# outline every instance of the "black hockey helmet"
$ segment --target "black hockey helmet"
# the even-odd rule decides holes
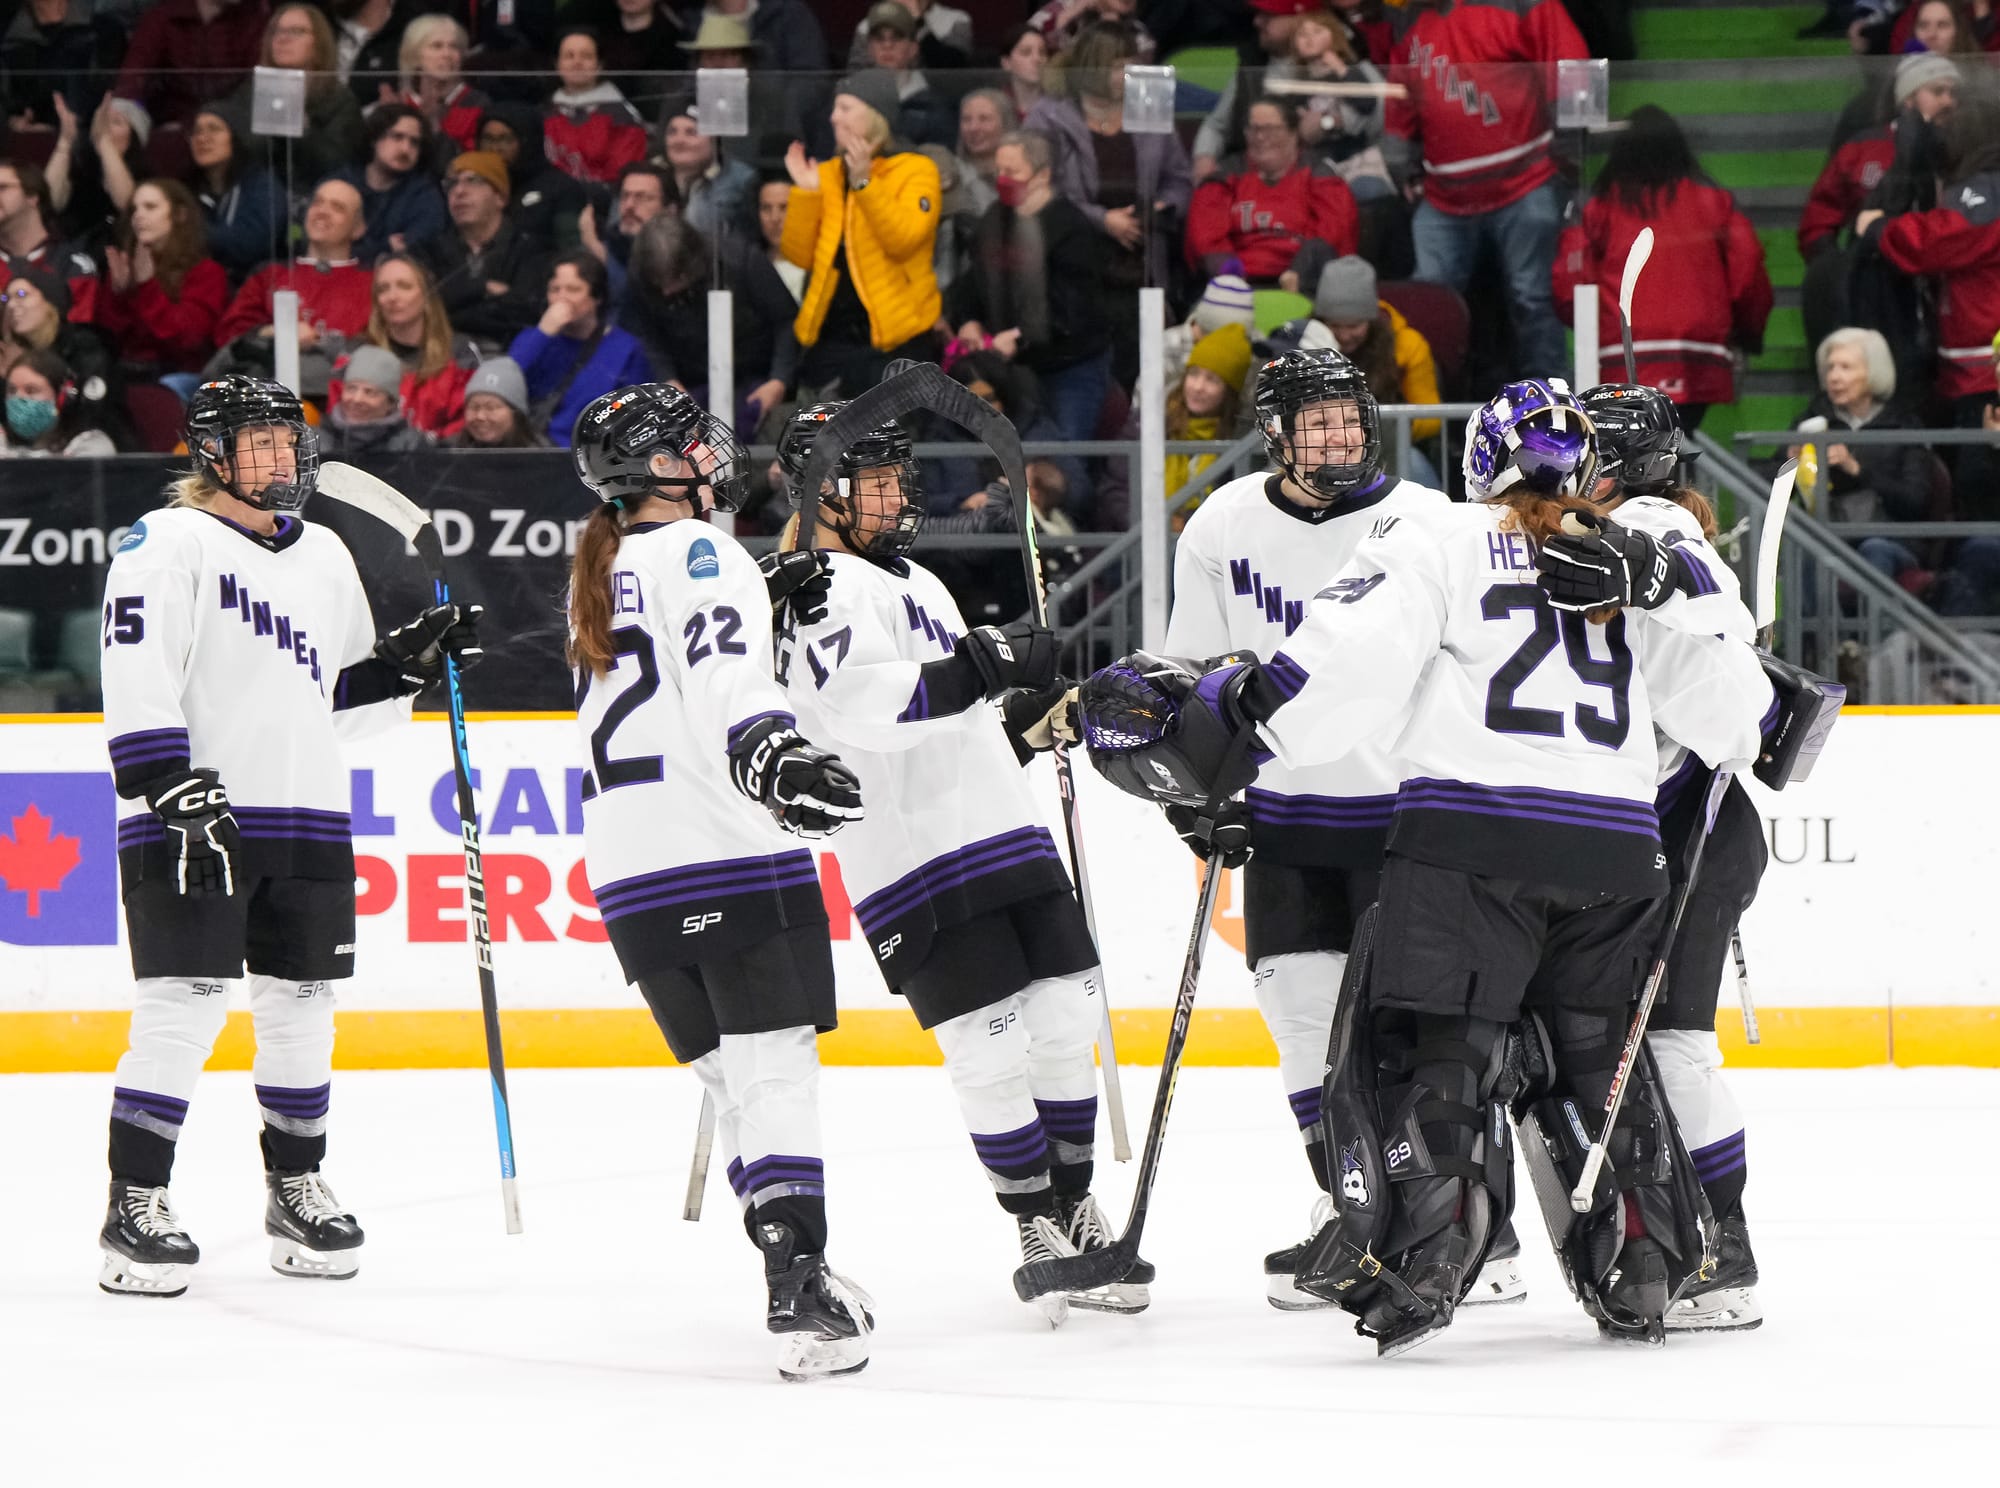
[[[1580,401],[1596,428],[1600,461],[1596,476],[1612,478],[1618,484],[1608,497],[1658,494],[1674,486],[1677,465],[1693,462],[1700,451],[1684,447],[1681,426],[1672,401],[1659,390],[1641,385],[1612,383],[1587,389]]]
[[[833,493],[822,493],[821,510],[827,522],[853,551],[875,558],[901,557],[913,548],[925,519],[920,467],[915,456],[912,437],[901,425],[891,421],[865,433],[843,449],[833,469],[839,488]],[[814,442],[825,425],[847,405],[843,403],[820,403],[798,410],[789,422],[779,441],[779,462],[784,473],[789,503],[796,512],[802,505],[804,472]],[[866,534],[856,530],[854,513],[844,493],[864,471],[895,467],[902,504],[892,524]]]
[[[1381,474],[1383,454],[1378,406],[1362,372],[1334,348],[1295,349],[1265,362],[1258,370],[1254,412],[1270,458],[1293,482],[1333,501],[1369,486]],[[1308,430],[1304,443],[1298,437],[1299,415],[1310,406],[1341,403],[1352,404],[1353,415],[1366,437],[1359,448],[1333,443],[1320,431]]]
[[[708,486],[716,510],[736,512],[748,493],[748,457],[731,430],[684,391],[662,382],[621,388],[596,399],[579,416],[574,427],[572,455],[578,478],[604,502],[620,504],[658,494],[674,500],[694,500],[698,487]],[[652,471],[653,458],[664,455],[688,463],[695,475],[662,477]]]
[[[320,460],[316,433],[308,426],[300,397],[280,383],[237,373],[197,385],[189,396],[184,413],[183,438],[200,472],[242,502],[263,510],[287,512],[300,510],[315,490]],[[246,428],[282,427],[295,433],[294,470],[290,482],[274,482],[246,493],[236,468],[237,434]]]

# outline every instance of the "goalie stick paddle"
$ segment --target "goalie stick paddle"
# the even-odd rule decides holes
[[[1118,1283],[1128,1274],[1135,1263],[1159,1163],[1182,1054],[1190,1026],[1196,991],[1212,918],[1224,872],[1216,856],[1205,859],[1197,912],[1185,959],[1129,1217],[1118,1239],[1101,1250],[1025,1264],[1015,1271],[1012,1284],[1022,1301],[1032,1301],[1048,1293],[1090,1291]]]
[[[862,392],[816,434],[803,474],[798,545],[809,550],[814,542],[821,491],[842,451],[857,439],[885,423],[921,411],[935,412],[983,442],[999,461],[1021,517],[1024,565],[1036,623],[1048,625],[1046,598],[1020,439],[1014,424],[932,363],[900,362],[878,386]],[[1093,944],[1099,944],[1084,852],[1073,768],[1066,743],[1057,739],[1053,751],[1073,883]],[[1131,1153],[1104,974],[1100,962],[1097,991],[1100,1014],[1098,1041],[1115,1160],[1129,1162]]]
[[[1666,976],[1668,959],[1699,876],[1706,843],[1713,829],[1720,803],[1733,778],[1733,772],[1725,767],[1712,773],[1707,792],[1701,831],[1694,835],[1687,851],[1684,878],[1669,919],[1657,943],[1654,958],[1608,1091],[1599,1134],[1588,1150],[1580,1176],[1570,1195],[1571,1210],[1581,1215],[1591,1210],[1598,1177],[1606,1159],[1608,1141],[1622,1106],[1630,1072],[1638,1059],[1654,1004]]]
[[[1774,634],[1777,611],[1778,565],[1779,551],[1791,499],[1795,489],[1799,462],[1790,458],[1779,470],[1773,480],[1764,519],[1759,531],[1754,586],[1754,622],[1762,644],[1768,649]]]
[[[457,665],[445,655],[446,692],[466,876],[468,912],[475,949],[499,1153],[504,1216],[507,1234],[523,1232],[517,1187],[510,1112],[482,868],[483,858],[472,782],[464,712]],[[433,583],[434,602],[441,605],[450,602],[439,535],[427,514],[389,484],[351,465],[333,461],[320,467],[316,490],[371,516],[401,534],[413,546]]]
[[[1623,355],[1627,381],[1634,384],[1638,383],[1632,324],[1632,307],[1638,281],[1651,256],[1655,241],[1654,230],[1649,225],[1640,230],[1629,249],[1622,273],[1618,302]]]

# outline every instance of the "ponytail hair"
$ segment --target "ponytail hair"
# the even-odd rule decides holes
[[[1663,493],[1666,499],[1673,501],[1688,511],[1697,521],[1705,538],[1713,541],[1718,534],[1719,527],[1711,502],[1700,492],[1690,487],[1676,486]]]
[[[566,656],[571,665],[600,677],[610,671],[616,659],[612,638],[611,568],[623,535],[623,513],[617,505],[603,501],[587,520],[575,550],[568,599],[569,637]]]

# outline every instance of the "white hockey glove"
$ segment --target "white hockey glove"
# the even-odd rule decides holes
[[[234,858],[241,846],[240,832],[215,769],[199,768],[172,777],[170,783],[148,795],[148,804],[165,825],[168,850],[175,857],[177,890],[181,895],[234,894]]]

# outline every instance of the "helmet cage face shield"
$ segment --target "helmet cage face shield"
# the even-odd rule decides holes
[[[196,451],[213,479],[238,500],[259,510],[287,513],[299,511],[315,491],[321,456],[316,432],[301,419],[276,419],[239,425],[229,433],[205,437]]]
[[[1369,483],[1380,470],[1382,453],[1378,411],[1372,395],[1362,391],[1352,396],[1323,399],[1283,412],[1276,433],[1281,439],[1287,475],[1322,497],[1335,499],[1355,492]]]
[[[857,448],[856,457],[841,460],[836,497],[822,501],[833,514],[835,527],[849,547],[868,557],[889,558],[905,556],[914,546],[927,514],[923,501],[920,468],[913,454],[904,453],[901,458],[878,459],[864,452],[877,441],[872,438]]]

